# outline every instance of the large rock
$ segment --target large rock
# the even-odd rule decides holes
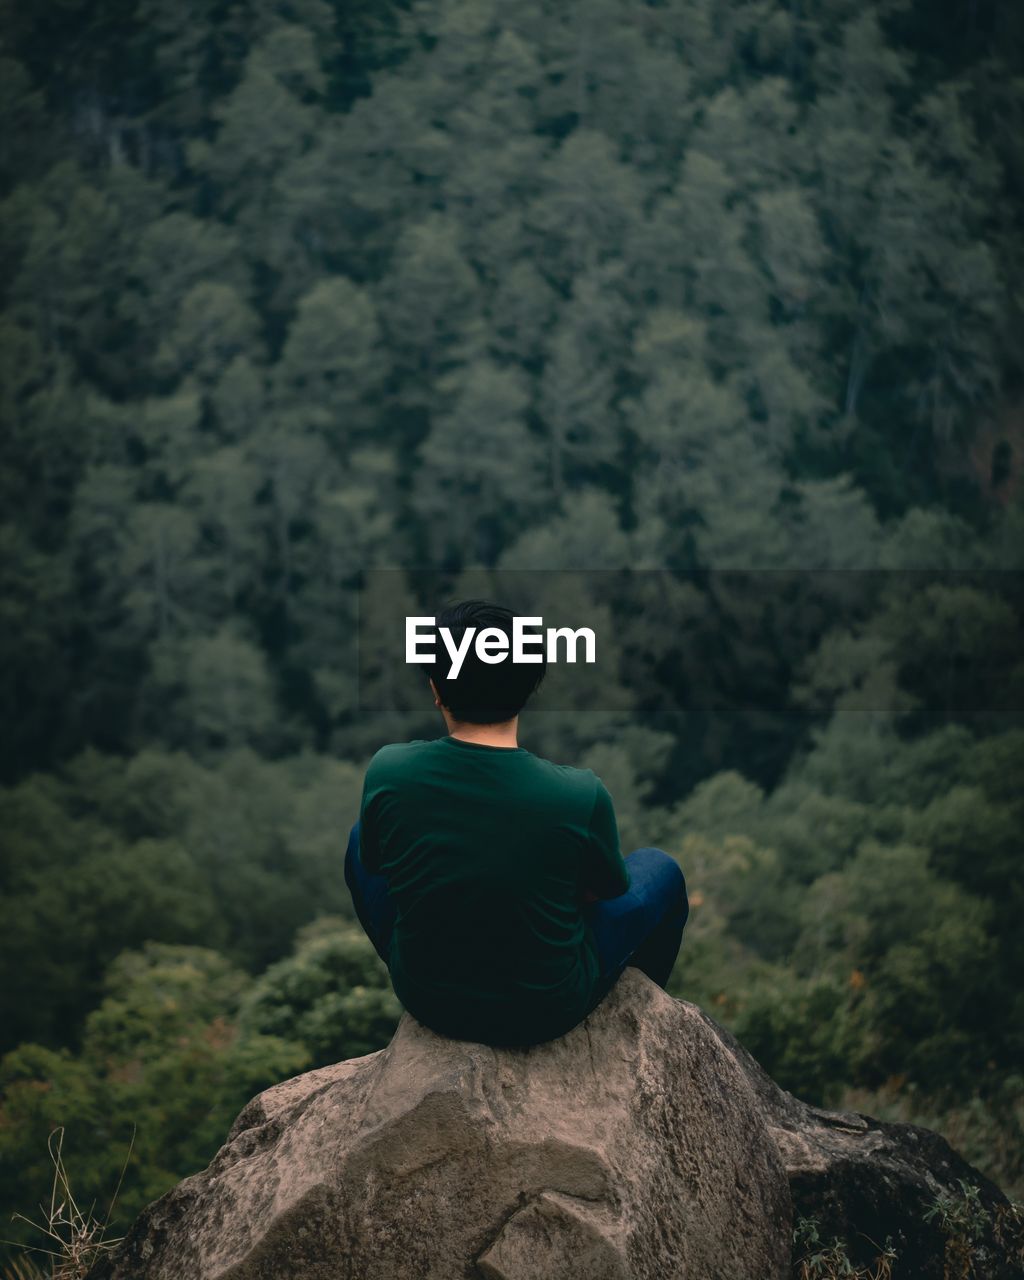
[[[258,1096],[244,1109],[209,1169],[186,1180],[144,1211],[117,1252],[94,1268],[89,1280],[530,1280],[772,1280],[790,1275],[793,1207],[817,1213],[825,1228],[882,1240],[887,1233],[919,1260],[896,1276],[941,1277],[944,1240],[923,1211],[960,1176],[980,1186],[991,1209],[1002,1197],[928,1131],[815,1110],[782,1093],[735,1041],[693,1005],[671,999],[635,970],[629,970],[589,1020],[560,1040],[526,1050],[498,1050],[437,1037],[406,1015],[387,1050],[288,1080]],[[994,1241],[985,1241],[982,1277],[1012,1276]]]
[[[787,1177],[758,1100],[738,1061],[698,1011],[671,999],[636,971],[629,971],[589,1021],[557,1041],[525,1050],[501,1050],[443,1039],[405,1016],[387,1050],[301,1076],[264,1093],[246,1107],[211,1165],[146,1210],[107,1275],[122,1280],[382,1280],[471,1277],[531,1280],[709,1277],[767,1280],[788,1275],[791,1217]]]

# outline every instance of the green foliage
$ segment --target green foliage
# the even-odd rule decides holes
[[[2,310],[5,517],[19,533],[9,556],[14,635],[33,630],[4,668],[18,685],[4,775],[49,765],[53,723],[62,723],[61,757],[89,743],[187,745],[206,641],[228,636],[257,650],[240,663],[262,688],[252,741],[276,753],[355,735],[353,703],[325,673],[344,651],[351,600],[326,613],[372,554],[392,564],[495,564],[523,534],[557,554],[566,523],[579,511],[611,510],[600,544],[580,538],[593,568],[628,534],[630,560],[672,565],[931,566],[987,562],[986,529],[1014,527],[1014,427],[983,444],[982,423],[1015,412],[1003,399],[1018,370],[1011,219],[1013,131],[1002,88],[1018,28],[976,64],[915,59],[933,24],[876,5],[797,16],[774,1],[724,18],[702,0],[635,15],[617,0],[552,21],[543,4],[519,5],[514,20],[454,3],[255,10],[183,29],[167,5],[147,0],[108,28],[79,17],[58,41],[67,59],[60,93],[45,82],[53,33],[46,3],[11,26],[9,103],[34,141],[11,143],[3,195],[10,285]],[[993,448],[1006,446],[1012,484],[992,490]],[[218,743],[248,729],[237,723],[198,735]],[[371,468],[355,459],[369,445],[380,452]]]
[[[294,954],[270,967],[247,991],[242,1007],[239,1026],[247,1032],[271,1035],[300,1043],[310,1052],[313,1066],[321,1066],[344,1059],[363,1056],[387,1045],[402,1011],[390,987],[386,966],[380,960],[360,927],[325,916],[298,932]]]
[[[989,1214],[980,1201],[980,1188],[958,1179],[960,1195],[940,1194],[926,1212],[926,1220],[935,1219],[944,1233],[949,1237],[958,1239],[966,1245],[980,1239],[989,1223]]]
[[[989,760],[1019,773],[1020,733],[978,740],[945,728],[900,751],[897,774],[888,771],[889,786],[903,804],[888,803],[884,789],[873,805],[858,800],[859,773],[823,767],[836,746],[829,735],[769,798],[736,775],[723,774],[703,784],[665,821],[663,843],[684,866],[691,895],[691,915],[673,989],[703,1003],[728,1025],[783,1085],[808,1098],[834,1102],[842,1085],[874,1089],[894,1080],[935,1098],[934,1109],[952,1124],[953,1098],[981,1090],[991,1097],[1013,1069],[1020,1039],[1011,1011],[1019,1007],[1014,972],[1016,945],[1005,930],[993,927],[1005,905],[978,885],[976,862],[987,864],[999,850],[1020,802],[993,779]],[[943,845],[944,823],[935,819],[957,801],[956,783],[980,769],[996,789],[988,821],[973,824],[969,843],[953,836]],[[974,1144],[982,1165],[993,1159],[1016,1180],[1015,1156]],[[890,744],[882,745],[874,766],[881,778]],[[958,1135],[971,1127],[957,1122]]]
[[[954,1280],[967,1280],[976,1274],[976,1246],[980,1243],[991,1223],[991,1217],[981,1201],[979,1187],[958,1178],[959,1193],[940,1193],[925,1213],[926,1221],[935,1220],[946,1239],[944,1254],[944,1275]]]
[[[813,1216],[798,1218],[794,1228],[794,1275],[799,1280],[888,1280],[895,1274],[894,1267],[898,1260],[898,1253],[888,1239],[874,1261],[866,1266],[858,1267],[850,1260],[845,1242],[839,1239],[827,1242],[821,1238],[819,1220]]]
[[[298,756],[277,767],[246,750],[221,756],[216,766],[204,767],[184,755],[155,750],[138,753],[129,763],[90,752],[69,763],[62,776],[36,776],[0,793],[0,812],[6,847],[0,952],[6,972],[20,976],[3,987],[5,1049],[26,1038],[71,1043],[98,994],[101,974],[118,953],[148,940],[221,946],[243,964],[256,968],[286,953],[298,926],[324,910],[352,910],[340,866],[340,851],[358,806],[362,775],[355,766],[321,757]]]
[[[124,952],[108,972],[105,997],[87,1019],[79,1055],[26,1043],[6,1055],[0,1065],[0,1166],[3,1170],[0,1197],[5,1205],[24,1205],[28,1195],[42,1196],[48,1183],[48,1135],[64,1127],[63,1159],[80,1204],[108,1201],[125,1164],[117,1221],[124,1223],[184,1174],[202,1168],[222,1141],[231,1119],[254,1093],[305,1067],[309,1057],[302,1046],[276,1037],[240,1032],[233,1017],[249,979],[212,950],[149,943],[141,952]]]
[[[233,1118],[254,1094],[303,1069],[378,1050],[389,1041],[400,1012],[384,967],[361,931],[337,918],[324,917],[299,933],[294,953],[254,980],[210,948],[150,943],[138,951],[123,951],[106,970],[101,1002],[87,1017],[78,1053],[24,1042],[0,1062],[0,1202],[33,1216],[28,1196],[44,1197],[50,1166],[48,1135],[62,1128],[62,1166],[80,1204],[107,1203],[124,1170],[113,1225],[128,1223],[141,1207],[187,1174],[204,1166],[221,1144]],[[39,1244],[23,1222],[14,1233],[28,1244]]]

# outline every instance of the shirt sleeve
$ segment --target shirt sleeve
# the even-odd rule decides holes
[[[630,874],[621,853],[616,818],[611,797],[601,780],[596,778],[595,798],[589,824],[587,856],[584,874],[584,888],[590,890],[600,898],[615,898],[630,888]]]
[[[371,874],[378,874],[380,867],[380,852],[376,821],[376,807],[374,801],[377,788],[372,784],[372,764],[364,779],[360,811],[360,833],[359,848],[360,860],[365,870]]]

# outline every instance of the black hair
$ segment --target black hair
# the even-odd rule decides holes
[[[508,721],[518,714],[544,677],[546,665],[542,647],[532,647],[530,651],[542,659],[539,663],[514,663],[511,659],[514,614],[509,609],[485,600],[474,599],[447,605],[436,617],[436,628],[448,628],[455,644],[460,643],[467,628],[476,628],[477,636],[483,628],[496,628],[509,637],[509,654],[499,663],[485,663],[477,656],[474,643],[467,652],[457,678],[449,680],[450,658],[439,633],[435,649],[436,659],[429,671],[442,703],[456,721],[480,724],[490,724]]]

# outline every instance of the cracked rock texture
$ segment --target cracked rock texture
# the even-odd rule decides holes
[[[810,1109],[779,1089],[735,1041],[695,1006],[671,998],[631,968],[589,1020],[560,1040],[528,1049],[502,1050],[441,1038],[405,1015],[388,1049],[291,1079],[259,1095],[243,1110],[210,1167],[183,1182],[144,1211],[118,1250],[94,1267],[88,1280],[650,1280],[772,1280],[790,1275],[793,1202],[850,1236],[888,1234],[920,1256],[908,1277],[941,1277],[943,1242],[921,1216],[937,1191],[963,1177],[983,1186],[986,1205],[995,1206],[1003,1197],[931,1132]],[[989,1240],[985,1276],[1012,1276]],[[903,1221],[910,1207],[921,1220],[908,1233]]]

